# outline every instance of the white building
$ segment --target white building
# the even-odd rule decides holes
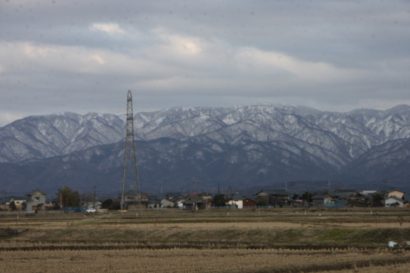
[[[15,198],[11,198],[9,202],[6,202],[7,207],[9,207],[10,209],[11,203],[14,203],[14,206],[16,210],[20,210],[24,209],[25,203],[26,205],[26,201],[25,199]]]
[[[161,200],[161,205],[160,203],[161,208],[171,208],[175,207],[175,206],[174,202],[173,202],[169,200],[164,198],[164,199]]]
[[[359,193],[364,196],[369,196],[374,194],[378,192],[375,190],[364,190]]]
[[[39,210],[43,210],[46,203],[46,194],[40,191],[35,191],[30,194],[27,195],[28,199],[27,200],[26,212],[35,212]]]
[[[235,207],[239,209],[243,209],[243,200],[241,199],[237,199],[239,200],[229,200],[226,204],[226,205],[231,207]]]
[[[184,205],[185,200],[183,199],[179,200],[176,202],[176,207],[180,209],[184,209],[185,208]]]
[[[396,197],[388,197],[390,198],[385,199],[385,207],[403,207],[404,205],[404,201],[400,199],[394,198]]]

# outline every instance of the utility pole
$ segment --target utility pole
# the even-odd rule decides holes
[[[93,193],[92,197],[93,207],[95,210],[96,206],[96,185],[94,185],[93,188]]]
[[[134,135],[134,120],[133,111],[132,94],[130,89],[127,94],[127,103],[126,126],[126,133],[124,145],[124,152],[123,173],[121,189],[121,202],[120,204],[121,210],[125,209],[125,194],[127,190],[127,180],[134,183],[131,183],[130,187],[137,198],[141,198],[138,194],[139,189],[138,180],[137,162],[136,155],[136,149]]]

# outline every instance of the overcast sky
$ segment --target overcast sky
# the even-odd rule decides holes
[[[280,104],[303,105],[326,110],[346,111],[355,108],[373,108],[384,109],[399,104],[410,104],[410,1],[377,0],[361,1],[312,1],[272,0],[260,1],[238,0],[176,1],[172,0],[156,1],[115,0],[111,1],[11,0],[0,0],[0,125],[26,115],[69,111],[76,112],[101,112],[124,113],[127,89],[133,90],[136,112],[186,105],[225,106],[251,104]]]

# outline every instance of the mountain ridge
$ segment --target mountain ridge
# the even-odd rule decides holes
[[[357,110],[341,113],[316,110],[304,107],[258,105],[234,107],[175,107],[160,111],[135,113],[136,138],[141,146],[137,149],[142,171],[149,174],[143,177],[155,189],[157,183],[173,184],[177,187],[187,186],[194,177],[208,188],[215,188],[215,183],[232,183],[243,188],[249,183],[266,184],[294,180],[330,180],[340,183],[344,181],[378,181],[389,179],[400,182],[407,181],[409,175],[405,169],[409,167],[407,154],[410,148],[406,141],[410,136],[410,106],[402,105],[383,111],[377,110]],[[106,186],[111,184],[120,177],[121,145],[125,132],[124,121],[120,115],[90,113],[82,115],[74,113],[28,117],[0,128],[0,160],[3,176],[0,181],[3,186],[9,183],[45,185],[58,185],[58,181],[69,182],[70,177],[83,183],[101,180]],[[101,154],[103,165],[96,165],[87,157],[98,158],[98,150]],[[69,172],[65,171],[67,166],[76,166]],[[214,162],[218,162],[220,166],[213,166]],[[374,169],[382,170],[375,173]]]
[[[376,110],[370,114],[368,110],[357,110],[341,113],[316,110],[312,108],[288,106],[256,105],[236,107],[176,107],[161,111],[143,112],[135,114],[135,127],[137,139],[150,140],[163,137],[180,138],[187,138],[202,135],[221,141],[238,141],[242,138],[249,138],[261,141],[279,140],[292,138],[296,141],[303,141],[310,145],[325,145],[334,152],[339,147],[337,154],[339,158],[335,164],[343,164],[363,153],[372,146],[381,144],[391,139],[410,137],[410,106],[400,105],[384,111]],[[124,121],[119,115],[90,113],[82,115],[69,112],[68,113],[39,116],[32,116],[19,120],[0,128],[0,162],[15,162],[61,155],[98,145],[118,142],[123,138],[124,130]]]

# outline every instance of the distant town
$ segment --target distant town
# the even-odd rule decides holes
[[[279,190],[261,190],[250,196],[243,196],[238,193],[218,193],[214,194],[204,193],[170,193],[160,196],[144,193],[130,193],[125,196],[125,208],[129,210],[142,208],[147,209],[179,209],[196,211],[206,209],[220,208],[241,209],[268,208],[306,208],[329,209],[360,207],[410,208],[410,204],[406,198],[406,194],[398,189],[389,191],[364,190],[360,191],[345,189],[331,191],[294,193],[279,188]],[[32,191],[25,196],[10,196],[2,198],[0,208],[2,212],[18,211],[30,214],[47,211],[55,211],[93,213],[102,213],[112,210],[120,210],[120,198],[98,198],[95,193],[81,193],[68,187],[61,187],[53,197],[39,190]]]

